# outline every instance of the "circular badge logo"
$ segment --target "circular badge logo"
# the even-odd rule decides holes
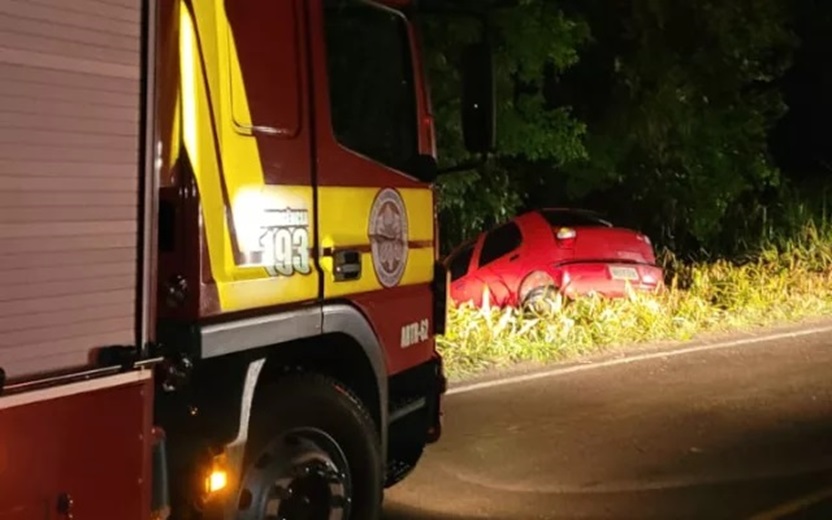
[[[377,195],[371,208],[368,233],[371,243],[371,250],[374,270],[381,284],[385,287],[392,287],[398,285],[404,273],[407,261],[408,251],[408,225],[406,212],[403,200],[396,190],[388,188],[383,190]]]

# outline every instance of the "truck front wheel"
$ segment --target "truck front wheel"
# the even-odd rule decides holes
[[[333,380],[319,375],[305,374],[287,377],[262,389],[252,416],[243,478],[241,483],[238,510],[238,520],[266,520],[271,519],[300,520],[371,520],[379,518],[382,498],[382,459],[376,426],[363,405],[353,394]]]

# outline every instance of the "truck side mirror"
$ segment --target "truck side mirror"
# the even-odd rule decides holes
[[[411,160],[409,167],[409,171],[414,177],[423,182],[432,183],[436,180],[439,174],[439,168],[437,160],[433,156],[425,154],[420,154]]]
[[[462,125],[465,146],[470,153],[487,153],[493,151],[496,146],[496,121],[495,84],[491,46],[486,41],[469,45],[463,50],[462,59]]]

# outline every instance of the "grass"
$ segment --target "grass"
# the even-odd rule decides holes
[[[824,223],[817,225],[810,221],[788,239],[772,240],[752,254],[736,260],[686,263],[665,252],[661,256],[668,279],[667,289],[659,294],[630,294],[626,299],[608,300],[597,297],[585,297],[568,303],[559,298],[550,301],[548,307],[535,313],[513,309],[484,308],[465,305],[450,309],[448,333],[438,341],[449,376],[456,379],[492,368],[503,367],[522,362],[544,362],[564,360],[618,346],[668,340],[688,340],[704,332],[727,331],[801,320],[832,313],[832,227]]]

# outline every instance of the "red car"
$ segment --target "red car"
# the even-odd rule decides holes
[[[593,292],[612,298],[625,296],[627,282],[635,290],[657,290],[663,282],[663,270],[655,264],[655,253],[648,237],[636,231],[617,227],[588,211],[569,209],[544,209],[523,214],[459,246],[446,259],[446,265],[451,274],[451,298],[458,304],[471,301],[481,306],[485,286],[489,289],[490,304],[500,306],[526,305],[551,291],[558,291],[571,298]]]

